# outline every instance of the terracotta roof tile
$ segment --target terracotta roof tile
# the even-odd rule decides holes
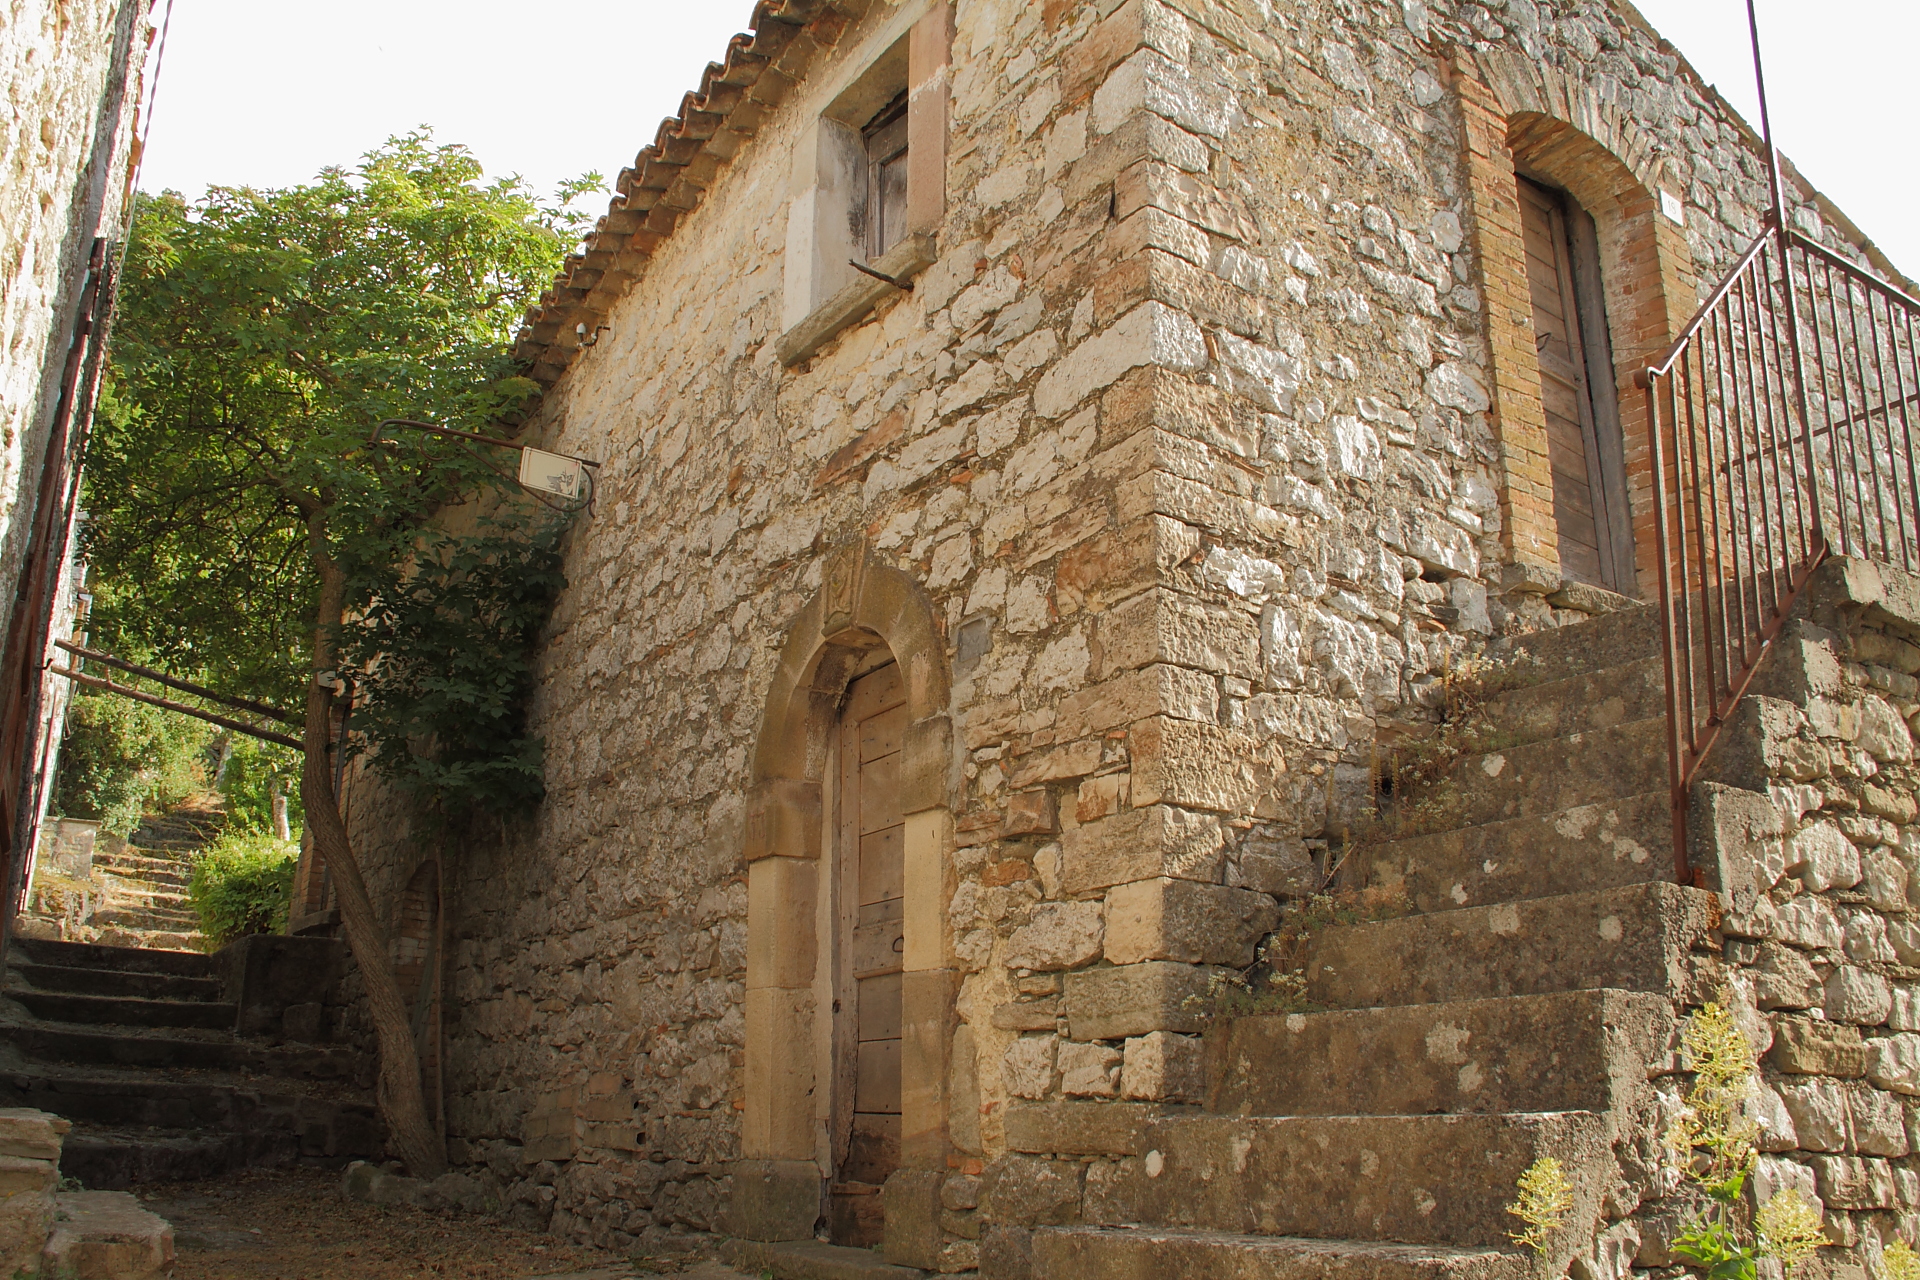
[[[817,59],[840,41],[862,7],[854,0],[759,0],[751,21],[752,32],[732,37],[723,61],[706,66],[699,89],[684,96],[678,116],[663,121],[651,142],[613,184],[617,194],[577,254],[569,255],[553,284],[526,313],[513,352],[536,381],[549,386],[563,374],[580,350],[578,324],[592,334],[625,292],[643,275],[648,261],[718,177],[721,168],[737,156]]]

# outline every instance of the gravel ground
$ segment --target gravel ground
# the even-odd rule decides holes
[[[150,1187],[138,1192],[145,1206],[174,1224],[177,1256],[173,1280],[494,1280],[520,1280],[531,1277],[568,1277],[572,1280],[617,1280],[674,1273],[706,1280],[748,1280],[741,1274],[693,1255],[627,1258],[510,1227],[484,1217],[373,1205],[348,1200],[340,1194],[338,1173],[299,1169],[248,1171],[217,1180]]]

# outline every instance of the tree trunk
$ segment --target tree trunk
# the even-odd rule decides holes
[[[289,813],[289,799],[283,783],[276,776],[269,784],[270,809],[272,825],[276,838],[282,841],[291,841],[291,835]]]
[[[309,687],[305,726],[301,794],[314,846],[332,873],[345,934],[363,980],[380,1053],[377,1101],[389,1128],[392,1143],[413,1176],[432,1178],[447,1171],[444,1145],[428,1118],[409,1011],[398,988],[386,942],[339,810],[327,748],[330,735],[330,694],[316,679]],[[344,614],[345,575],[320,551],[324,543],[315,537],[322,582],[313,653],[315,674],[332,670],[336,660],[334,636]]]

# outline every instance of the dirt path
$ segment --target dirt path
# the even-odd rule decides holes
[[[145,1206],[174,1224],[177,1256],[173,1280],[521,1280],[528,1277],[574,1277],[583,1280],[617,1280],[661,1274],[677,1274],[709,1280],[747,1280],[696,1255],[627,1258],[599,1250],[568,1245],[546,1235],[521,1231],[483,1217],[350,1202],[339,1193],[339,1174],[312,1170],[251,1171],[212,1181],[152,1187],[140,1192]]]

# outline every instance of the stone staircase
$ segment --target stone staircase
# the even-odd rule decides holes
[[[73,1122],[61,1159],[61,1171],[92,1189],[117,1189],[151,1182],[212,1176],[243,1167],[314,1161],[343,1165],[352,1158],[378,1158],[383,1143],[373,1108],[355,1081],[357,1062],[344,1048],[237,1033],[240,1011],[232,992],[244,964],[231,955],[17,938],[9,951],[0,1007],[0,1107],[33,1107]]]
[[[92,940],[112,946],[156,948],[166,950],[196,950],[201,947],[198,918],[185,895],[194,857],[218,832],[225,816],[215,807],[189,807],[163,815],[148,815],[125,844],[94,855],[93,871],[101,886],[101,898],[91,920],[96,931]]]
[[[1310,1012],[1230,1018],[1209,1032],[1207,1105],[1147,1114],[1115,1174],[1088,1189],[1080,1224],[1035,1228],[1030,1271],[1035,1280],[1233,1280],[1356,1277],[1496,1280],[1535,1274],[1535,1261],[1511,1244],[1516,1179],[1540,1156],[1558,1157],[1574,1185],[1574,1210],[1541,1274],[1556,1275],[1607,1226],[1650,1196],[1658,1137],[1650,1075],[1672,1071],[1675,1007],[1713,996],[1718,916],[1712,893],[1673,884],[1658,622],[1651,610],[1634,608],[1508,643],[1499,691],[1481,707],[1478,743],[1428,796],[1421,830],[1358,849],[1342,872],[1343,888],[1398,888],[1410,913],[1318,929],[1304,943]]]

